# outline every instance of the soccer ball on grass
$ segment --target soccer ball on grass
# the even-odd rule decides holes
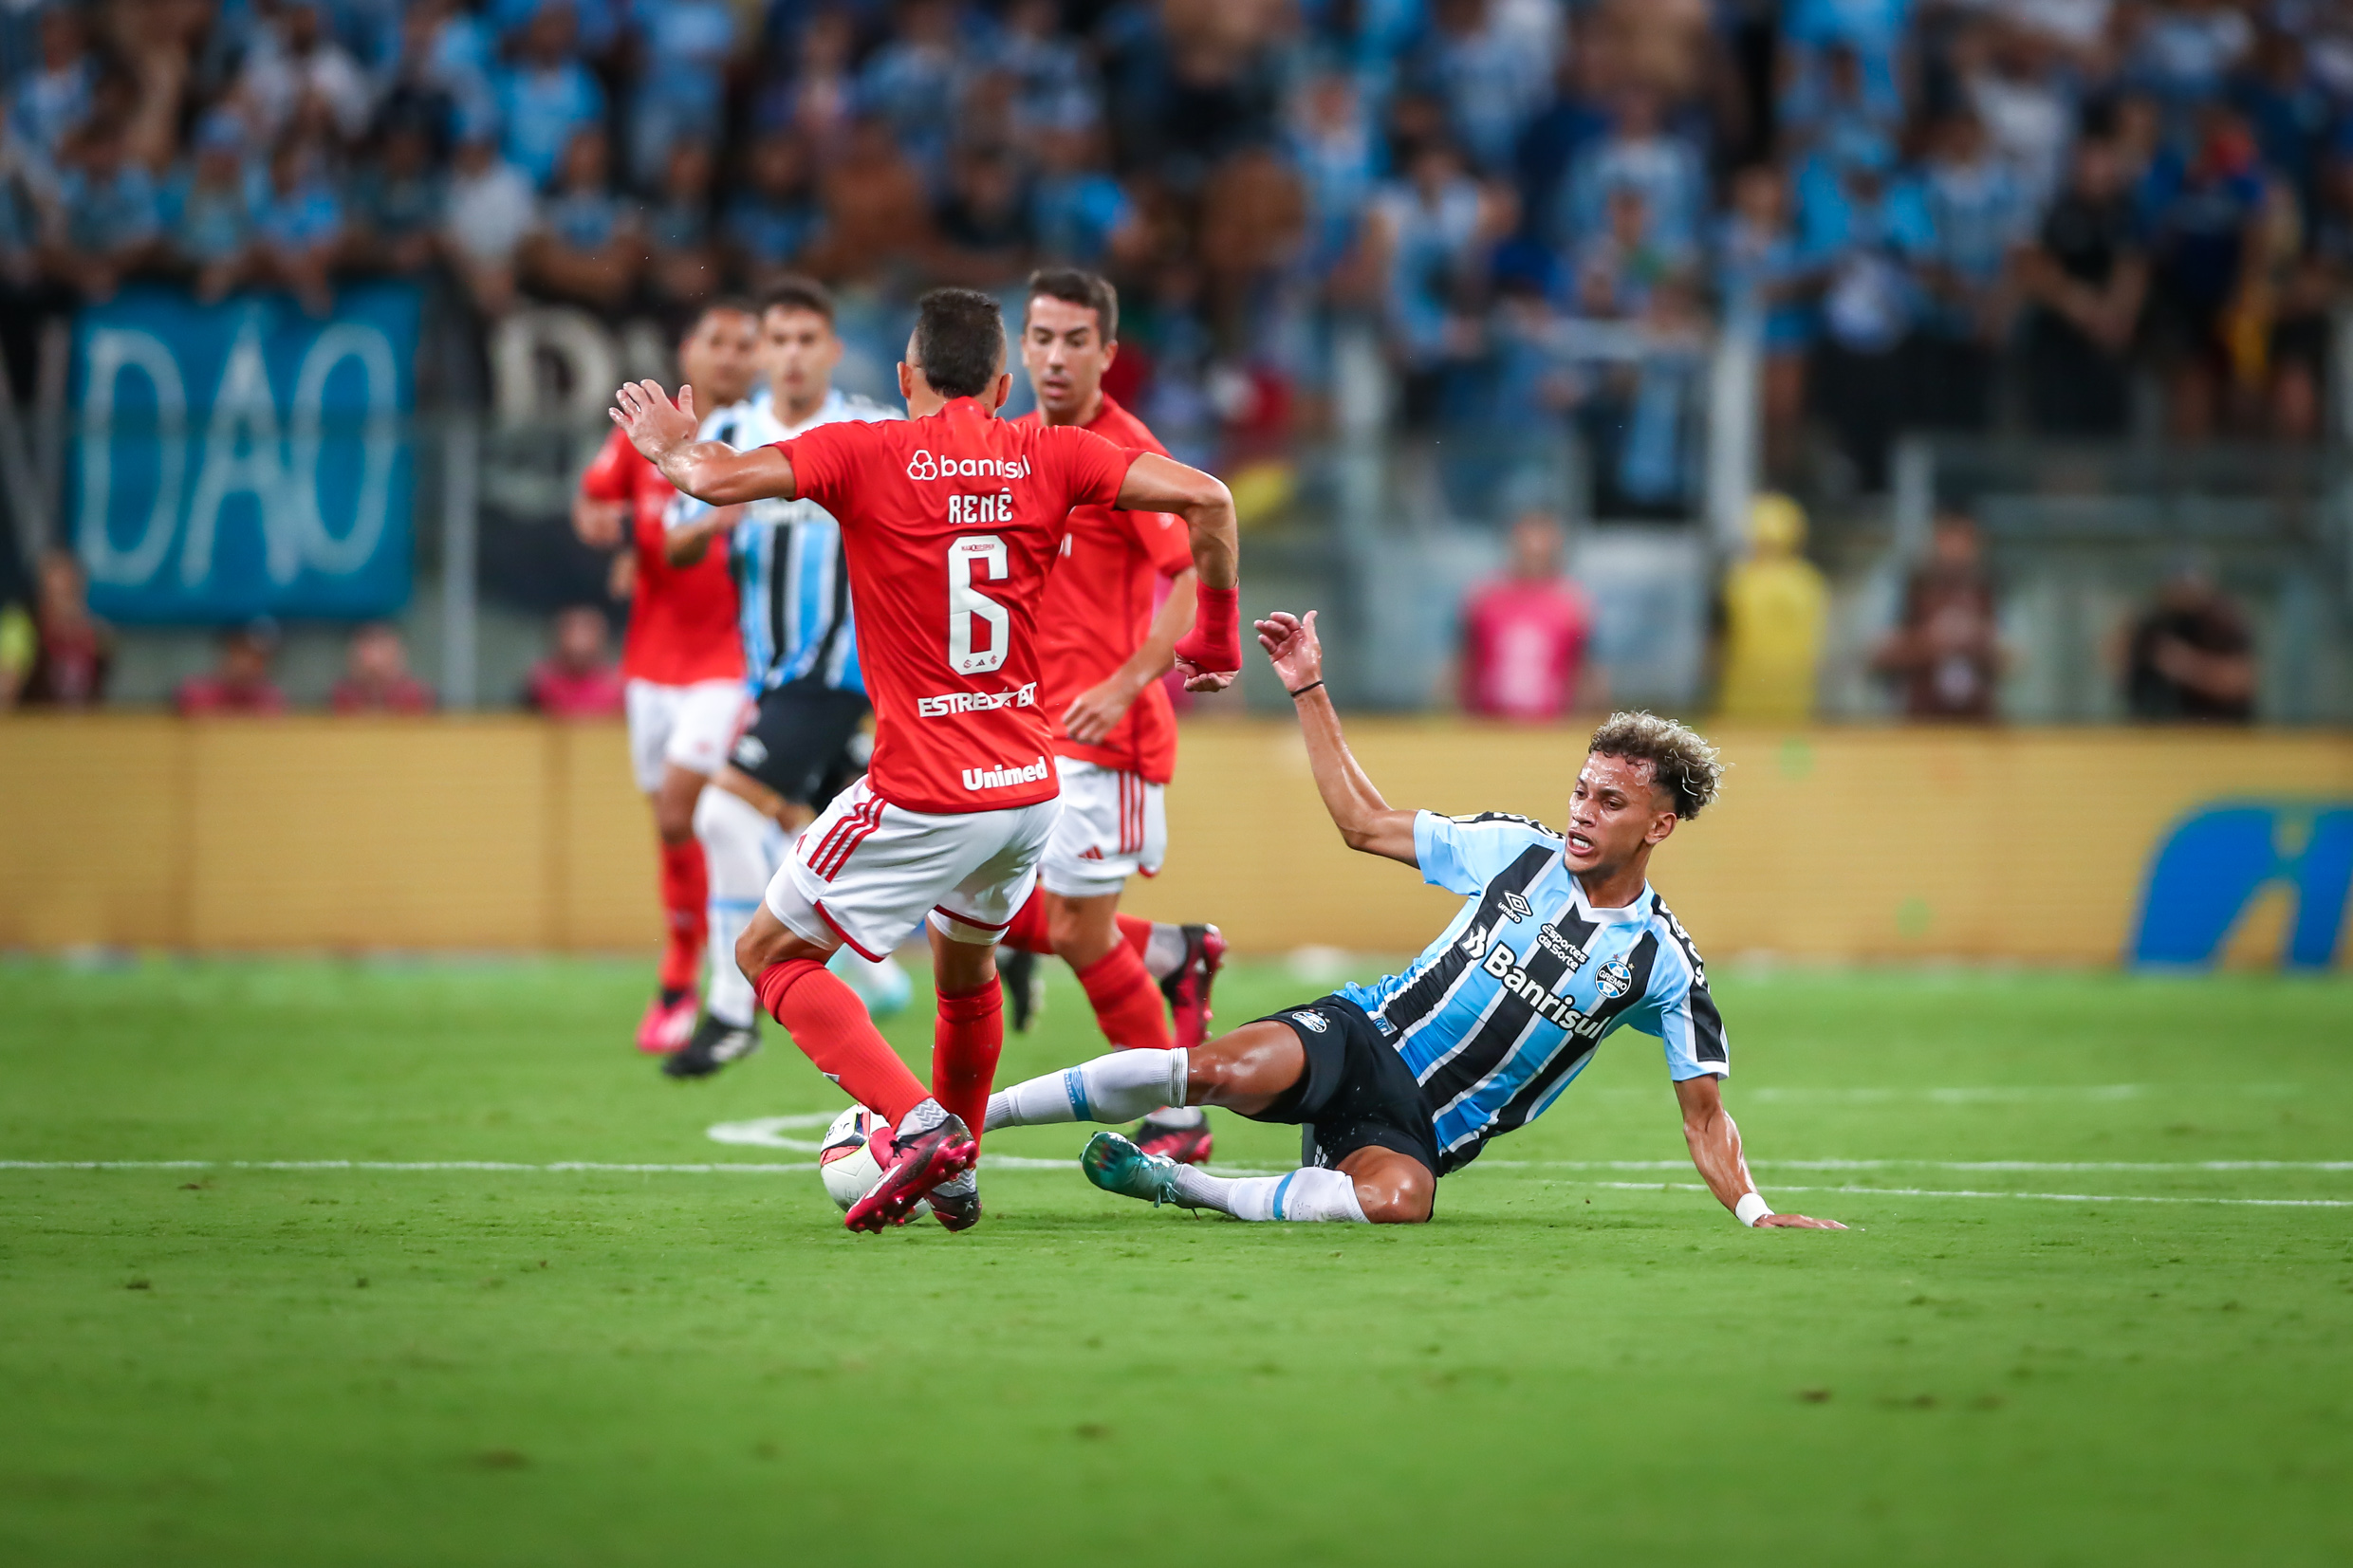
[[[825,1133],[818,1156],[820,1177],[827,1192],[845,1212],[878,1182],[883,1171],[876,1150],[889,1148],[894,1129],[880,1114],[861,1105],[853,1105],[836,1117]],[[931,1211],[927,1199],[918,1201],[909,1217],[919,1218]]]

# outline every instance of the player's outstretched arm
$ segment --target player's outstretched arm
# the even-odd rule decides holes
[[[1186,520],[1196,575],[1195,594],[1196,613],[1193,627],[1176,643],[1173,655],[1190,692],[1222,691],[1238,674],[1241,659],[1238,614],[1238,525],[1230,491],[1216,477],[1159,454],[1139,452],[1129,466],[1116,503],[1121,509],[1169,511]]]
[[[1315,631],[1316,611],[1303,618],[1280,610],[1254,624],[1258,639],[1294,700],[1319,793],[1342,837],[1350,848],[1418,866],[1414,829],[1416,812],[1390,807],[1348,749],[1337,713],[1323,682],[1320,643]]]
[[[1737,1216],[1758,1227],[1847,1228],[1838,1222],[1769,1211],[1756,1192],[1745,1163],[1738,1128],[1721,1101],[1720,1080],[1713,1074],[1677,1081],[1675,1086],[1682,1113],[1684,1133],[1695,1165],[1716,1198]],[[1741,1210],[1745,1199],[1752,1210],[1761,1210],[1752,1221]]]
[[[691,386],[683,386],[675,404],[651,379],[621,386],[609,414],[642,455],[657,466],[674,489],[713,506],[731,506],[767,498],[794,499],[798,492],[790,462],[777,447],[763,446],[741,452],[721,442],[695,440],[698,423]]]

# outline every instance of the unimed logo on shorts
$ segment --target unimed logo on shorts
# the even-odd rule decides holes
[[[1042,754],[1029,765],[1013,766],[982,768],[965,768],[962,773],[963,785],[970,792],[1044,781],[1048,775],[1047,764]]]

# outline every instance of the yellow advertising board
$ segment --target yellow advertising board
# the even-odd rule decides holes
[[[1731,729],[1716,736],[1732,766],[1719,805],[1677,830],[1654,861],[1654,882],[1711,957],[1767,952],[1814,960],[1955,956],[2039,963],[2341,963],[2353,859],[2353,736],[2193,730]],[[111,715],[0,722],[0,946],[43,949],[96,944],[216,950],[652,950],[659,939],[651,819],[632,787],[618,725],[557,726],[522,718],[208,722]],[[1454,902],[1400,866],[1346,852],[1322,812],[1295,729],[1283,723],[1192,724],[1169,797],[1170,862],[1128,897],[1138,913],[1218,922],[1242,951],[1284,951],[1308,944],[1384,953],[1417,950],[1445,922]],[[1393,805],[1560,817],[1583,749],[1579,732],[1367,718],[1349,727],[1356,753]]]

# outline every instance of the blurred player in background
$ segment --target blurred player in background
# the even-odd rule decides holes
[[[903,1222],[922,1198],[952,1230],[978,1221],[977,1135],[1004,1031],[993,946],[1029,895],[1061,807],[1049,724],[1038,699],[1037,607],[1074,507],[1090,504],[1184,515],[1199,577],[1195,630],[1176,647],[1177,667],[1195,690],[1222,690],[1240,669],[1236,527],[1231,495],[1217,479],[1154,453],[1128,453],[1084,430],[1007,424],[995,416],[1010,390],[1002,313],[987,295],[950,287],[925,295],[899,378],[910,417],[903,422],[838,422],[749,452],[697,439],[692,396],[673,403],[650,381],[620,388],[613,416],[679,489],[717,506],[806,496],[839,518],[859,614],[859,652],[879,715],[871,770],[812,822],[769,888],[736,950],[764,1005],[827,1078],[895,1128],[880,1179],[844,1216],[849,1228],[870,1230]],[[938,1004],[931,1088],[915,1078],[826,961],[844,943],[872,957],[888,952],[919,926],[929,927]]]
[[[1158,874],[1167,846],[1163,789],[1173,776],[1176,739],[1173,710],[1161,678],[1175,666],[1175,646],[1194,623],[1195,577],[1185,522],[1170,514],[1089,506],[1074,510],[1038,610],[1039,701],[1051,725],[1062,786],[1063,814],[1040,867],[1040,885],[1006,932],[998,954],[1016,1030],[1026,1029],[1034,1001],[1037,954],[1059,953],[1078,975],[1106,1038],[1115,1047],[1163,1048],[1198,1044],[1206,1038],[1211,988],[1226,947],[1214,926],[1159,924],[1119,913],[1126,877]],[[1109,282],[1090,272],[1057,267],[1031,276],[1020,353],[1040,406],[1019,422],[1087,429],[1126,450],[1166,453],[1143,423],[1101,389],[1118,351],[1118,297]],[[1156,1109],[1138,1135],[1145,1148],[1189,1163],[1209,1158],[1212,1139],[1201,1109]],[[1175,1034],[1162,1011],[1162,995],[1174,1009]],[[1165,579],[1170,586],[1156,613],[1156,594]]]
[[[810,501],[771,498],[718,508],[680,494],[669,513],[668,559],[680,566],[721,558],[736,585],[745,678],[756,705],[694,812],[693,828],[708,862],[711,975],[703,1021],[662,1070],[678,1079],[707,1076],[758,1048],[756,997],[734,960],[734,947],[794,838],[863,766],[867,698],[859,661],[841,528],[830,514]],[[744,390],[704,418],[697,438],[744,449],[787,440],[825,422],[896,420],[897,413],[831,386],[842,353],[829,293],[813,281],[779,281],[763,298],[758,320],[759,361],[769,397],[748,400]],[[903,997],[908,980],[885,952],[876,964],[852,955],[843,962],[865,970],[851,977],[871,1003],[894,990]],[[723,539],[723,559],[710,547]]]
[[[1115,1133],[1096,1134],[1081,1160],[1089,1181],[1111,1192],[1254,1220],[1417,1223],[1431,1218],[1436,1179],[1475,1160],[1487,1142],[1540,1116],[1584,1069],[1603,1037],[1626,1024],[1661,1038],[1691,1157],[1713,1193],[1745,1226],[1843,1229],[1832,1222],[1774,1213],[1756,1191],[1719,1087],[1730,1067],[1725,1032],[1695,948],[1646,878],[1652,851],[1714,800],[1723,772],[1713,747],[1681,725],[1645,713],[1615,713],[1595,730],[1571,790],[1566,833],[1496,811],[1460,818],[1390,807],[1350,754],[1324,681],[1313,620],[1279,614],[1256,624],[1260,641],[1295,701],[1318,792],[1349,848],[1402,862],[1465,901],[1446,930],[1401,973],[1343,990],[1246,1025],[1195,1051],[1126,1051],[1015,1085],[991,1098],[987,1126],[1121,1120],[1162,1100],[1219,1104],[1258,1121],[1305,1125],[1308,1166],[1275,1177],[1220,1178],[1146,1153]]]
[[[573,505],[574,528],[582,542],[600,550],[629,544],[634,584],[622,662],[628,731],[636,781],[652,802],[660,846],[660,892],[667,932],[656,995],[641,1019],[636,1039],[640,1051],[676,1054],[687,1043],[695,1021],[695,981],[706,940],[707,866],[694,828],[698,795],[724,758],[743,706],[743,662],[735,633],[736,594],[723,563],[675,565],[665,552],[664,513],[676,492],[616,429],[583,475]],[[744,397],[754,378],[758,323],[750,305],[723,301],[695,317],[677,348],[680,376],[718,404]]]

